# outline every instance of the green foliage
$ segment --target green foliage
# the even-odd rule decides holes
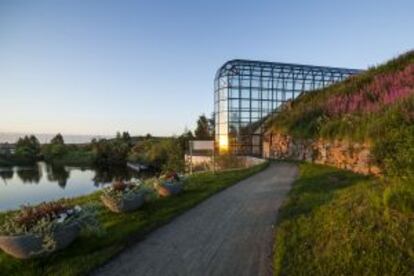
[[[100,165],[122,165],[126,163],[129,152],[131,148],[131,139],[128,133],[124,132],[122,135],[118,133],[115,139],[110,140],[104,139],[98,139],[100,140],[93,139],[91,145],[94,156],[94,160],[95,164]]]
[[[373,151],[378,163],[382,166],[388,175],[404,178],[414,178],[414,96],[413,96],[385,111],[382,116],[378,116],[371,124],[369,128],[374,145]]]
[[[211,124],[212,122],[203,114],[201,115],[200,115],[198,120],[197,121],[197,126],[194,132],[195,134],[195,138],[199,140],[209,140],[213,138],[212,131],[213,128]]]
[[[242,168],[246,167],[246,163],[244,158],[242,157],[237,156],[229,154],[222,154],[220,155],[215,157],[215,165],[217,169],[224,170],[229,169]]]
[[[67,151],[66,145],[65,145],[63,137],[61,134],[57,134],[54,138],[51,139],[50,143],[43,146],[42,149],[42,154],[45,160],[49,162],[59,159],[63,157]]]
[[[140,143],[138,143],[133,147],[129,156],[129,161],[137,162],[151,166],[164,171],[172,170],[177,171],[184,171],[184,152],[181,145],[181,141],[176,138],[168,138],[166,139],[159,140],[152,139],[146,140]]]
[[[414,171],[414,79],[412,75],[414,62],[414,50],[383,65],[374,68],[346,80],[323,89],[303,94],[291,103],[291,107],[282,108],[281,112],[274,118],[267,122],[268,129],[288,134],[296,138],[322,138],[330,140],[339,140],[343,139],[355,142],[367,142],[372,144],[374,148],[373,152],[378,163],[386,174],[403,178],[412,177]]]
[[[274,275],[411,275],[414,264],[414,225],[412,221],[414,214],[414,194],[412,182],[387,182],[330,167],[310,164],[300,164],[300,177],[294,184],[280,211],[276,231],[276,237],[274,253]]]
[[[68,206],[64,200],[54,202],[42,203],[36,206],[24,206],[18,211],[11,216],[5,219],[5,221],[0,227],[0,235],[9,235],[14,236],[32,234],[42,237],[43,241],[43,247],[45,251],[51,251],[55,249],[56,241],[54,238],[54,234],[56,230],[71,224],[76,223],[90,233],[91,231],[100,233],[99,224],[95,217],[97,208],[96,205],[85,205],[83,209],[78,206]]]
[[[177,196],[159,200],[153,200],[145,204],[138,210],[124,214],[114,214],[101,205],[97,206],[97,215],[102,227],[102,235],[91,235],[83,234],[69,247],[62,251],[54,253],[44,258],[21,261],[8,256],[0,251],[0,263],[1,275],[85,275],[93,269],[104,263],[134,241],[144,238],[147,233],[168,222],[173,218],[196,205],[210,196],[265,168],[267,163],[253,168],[216,173],[204,173],[191,176],[185,180],[184,192]],[[74,205],[83,205],[87,203],[100,203],[100,191],[90,195],[69,200]],[[4,222],[5,214],[0,213],[0,224]]]
[[[132,197],[138,193],[144,192],[144,188],[143,190],[142,187],[141,183],[126,183],[122,181],[117,181],[119,182],[113,182],[111,186],[107,187],[104,188],[102,192],[106,196],[119,203],[121,200],[126,199]]]
[[[13,157],[15,163],[20,164],[32,164],[38,160],[39,159],[40,151],[40,144],[38,140],[35,136],[31,135],[32,136],[24,136],[23,138],[19,138],[16,144],[16,149],[15,153]]]

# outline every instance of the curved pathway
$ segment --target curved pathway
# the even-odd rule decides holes
[[[204,275],[272,275],[273,225],[276,221],[277,211],[297,174],[296,165],[288,163],[272,163],[268,168],[211,197],[175,219],[170,223],[152,232],[146,239],[124,251],[94,273],[98,275],[189,275],[193,276]]]

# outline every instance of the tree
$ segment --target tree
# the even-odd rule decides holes
[[[165,139],[157,140],[152,139],[143,141],[138,143],[131,149],[131,153],[129,157],[131,161],[137,162],[151,166],[159,170],[166,171],[171,170],[178,171],[182,171],[184,168],[184,154],[182,149],[180,143],[179,139],[175,138],[169,138]]]
[[[132,143],[131,138],[128,132],[123,132],[122,134],[118,132],[115,139],[107,140],[106,139],[92,140],[92,150],[94,154],[95,159],[95,163],[99,165],[122,165],[126,163],[131,147]]]
[[[212,136],[210,130],[210,126],[209,121],[205,115],[203,114],[201,115],[200,115],[198,120],[197,121],[197,127],[194,132],[195,134],[195,138],[199,140],[208,140],[212,139]]]
[[[33,163],[38,160],[40,153],[40,144],[37,138],[33,135],[29,136],[24,136],[23,138],[19,138],[16,144],[16,149],[15,154],[19,162],[29,163]]]
[[[187,150],[189,141],[194,140],[194,136],[192,132],[186,128],[182,134],[177,138],[181,148],[184,153]]]
[[[51,139],[50,143],[56,145],[64,145],[65,143],[64,144],[64,139],[62,135],[59,132],[55,137]]]
[[[209,129],[210,137],[213,138],[215,137],[215,116],[214,111],[211,115],[211,116],[208,120],[209,125]]]
[[[55,161],[58,159],[62,158],[66,153],[67,152],[67,148],[64,142],[63,136],[59,133],[54,137],[52,138],[49,144],[43,146],[42,151],[43,156],[46,161],[51,162]]]

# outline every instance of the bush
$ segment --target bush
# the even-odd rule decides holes
[[[169,138],[160,140],[152,139],[146,140],[136,144],[132,149],[128,159],[133,162],[137,162],[148,165],[160,170],[165,171],[171,170],[180,172],[184,170],[184,153],[179,140],[175,138]]]

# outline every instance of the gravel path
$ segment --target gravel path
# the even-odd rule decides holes
[[[193,276],[204,275],[271,275],[272,252],[273,242],[273,225],[276,219],[277,211],[297,174],[297,166],[290,163],[272,163],[267,169],[242,181],[235,185],[213,196],[175,219],[170,223],[149,234],[146,239],[124,251],[94,273],[94,275],[180,275],[189,275]]]

